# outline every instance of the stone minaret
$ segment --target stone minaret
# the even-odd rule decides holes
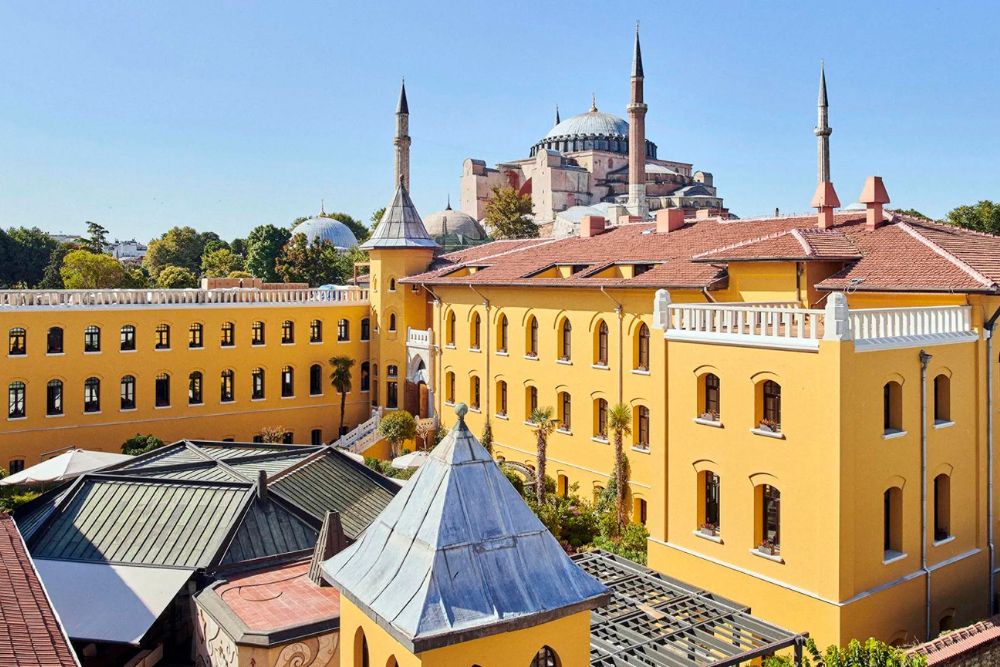
[[[818,117],[817,126],[814,131],[817,138],[818,160],[818,183],[831,182],[830,165],[829,138],[832,132],[828,120],[828,107],[827,90],[825,78],[825,68],[821,62],[821,71],[818,98]]]
[[[395,153],[395,162],[394,181],[397,185],[401,182],[408,191],[410,187],[410,149],[411,139],[408,133],[408,120],[409,114],[404,81],[401,85],[400,94],[396,114],[396,135],[394,139]]]
[[[631,100],[627,108],[629,123],[629,178],[627,207],[630,215],[645,219],[649,213],[646,198],[646,175],[645,171],[646,153],[645,118],[647,107],[643,98],[643,84],[644,78],[639,37],[638,23],[636,29],[631,76]]]

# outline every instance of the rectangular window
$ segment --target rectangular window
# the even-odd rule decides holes
[[[51,416],[63,414],[63,383],[57,379],[49,382],[47,386],[46,405],[46,414]]]
[[[235,345],[235,325],[231,322],[227,322],[222,325],[221,338],[221,347],[230,347]]]
[[[294,394],[294,381],[293,370],[289,367],[283,367],[281,374],[281,397],[292,397]]]
[[[99,352],[101,347],[100,342],[100,328],[96,326],[88,326],[84,332],[84,352]]]
[[[25,400],[26,386],[24,382],[16,381],[9,384],[9,418],[14,419],[25,417]]]
[[[23,471],[25,467],[25,463],[23,459],[14,459],[9,462],[8,472],[12,475]]]
[[[120,394],[120,410],[131,410],[136,407],[135,388],[135,378],[131,376],[126,376],[121,379]]]
[[[63,329],[59,327],[53,327],[49,329],[47,336],[47,354],[60,354],[64,352],[63,339]]]
[[[230,370],[225,370],[221,375],[220,398],[221,403],[232,402],[234,399],[234,372]]]
[[[704,509],[706,525],[702,528],[707,528],[714,531],[718,531],[720,527],[720,477],[711,471],[706,471],[704,475],[704,483],[705,505]]]
[[[258,321],[253,323],[252,328],[252,339],[251,341],[252,345],[265,345],[265,333],[264,322]]]
[[[762,497],[763,503],[761,521],[762,519],[762,534],[764,542],[775,549],[780,548],[780,492],[775,487],[768,485],[763,485],[762,492]]]
[[[396,381],[387,381],[387,399],[386,406],[390,408],[398,408],[398,387]]]
[[[169,376],[165,374],[159,374],[155,380],[155,405],[158,407],[165,407],[170,405],[170,387]]]
[[[720,383],[719,378],[714,374],[710,373],[705,376],[704,401],[706,414],[710,415],[712,419],[718,420],[720,416]]]
[[[203,325],[195,323],[189,326],[189,348],[203,348]]]
[[[120,351],[133,351],[136,349],[135,336],[135,327],[131,325],[124,325],[120,331]]]
[[[84,411],[88,413],[100,412],[100,387],[99,380],[92,378],[86,381],[84,387]]]
[[[361,321],[361,341],[368,341],[370,338],[370,318],[363,318]]]
[[[203,403],[202,376],[201,372],[195,372],[190,375],[189,380],[189,404],[194,405],[199,405]]]
[[[265,398],[264,383],[264,373],[262,369],[255,369],[252,373],[252,391],[251,398],[257,400]]]
[[[598,428],[597,435],[602,438],[607,438],[607,414],[608,408],[607,401],[603,399],[598,399]]]
[[[322,429],[313,429],[311,432],[311,444],[314,446],[320,446],[323,444],[322,439]]]
[[[781,387],[775,381],[767,380],[763,386],[763,422],[775,431],[781,431]]]
[[[349,341],[349,321],[346,319],[340,319],[338,322],[338,331],[337,336],[338,342],[344,342]]]
[[[156,335],[154,348],[158,350],[166,349],[170,349],[170,327],[166,324],[159,324],[155,330],[155,335]]]
[[[26,330],[23,328],[14,328],[10,330],[9,337],[9,356],[21,356],[26,354]]]
[[[282,324],[281,344],[290,344],[294,343],[294,326],[293,322],[285,320]]]
[[[319,320],[312,320],[310,324],[310,342],[317,343],[322,341],[322,322]]]

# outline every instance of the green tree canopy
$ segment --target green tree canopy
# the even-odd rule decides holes
[[[109,255],[92,253],[86,250],[74,250],[65,255],[60,273],[65,289],[110,289],[122,287],[126,277],[126,273],[120,262]]]
[[[124,442],[121,449],[123,454],[135,456],[145,453],[164,446],[164,441],[150,434],[145,435],[137,434]]]
[[[239,238],[235,238],[230,244],[230,248],[233,252],[233,253],[242,257],[245,259],[247,252],[247,243],[246,239]]]
[[[208,252],[203,256],[201,265],[202,275],[206,277],[226,277],[234,272],[243,270],[245,265],[244,259],[240,256],[235,254],[226,247],[222,247],[211,252]]]
[[[107,252],[109,231],[101,225],[91,221],[87,221],[87,237],[84,243],[85,247],[93,253],[100,254]]]
[[[279,278],[275,265],[278,258],[291,235],[289,230],[268,224],[255,227],[247,237],[247,254],[246,269],[256,277],[268,282],[277,282]]]
[[[346,433],[345,419],[346,403],[346,395],[352,390],[352,377],[351,370],[355,363],[355,361],[352,357],[344,355],[338,355],[329,359],[329,363],[331,367],[330,380],[331,386],[341,395],[340,406],[340,435]]]
[[[305,235],[300,233],[291,238],[282,249],[276,261],[276,272],[283,282],[300,282],[315,286],[326,284],[343,284],[351,269],[348,258],[326,241],[310,243]]]
[[[398,410],[387,413],[379,422],[378,431],[390,444],[391,456],[394,458],[398,456],[401,443],[416,437],[416,421],[411,413],[404,410]]]
[[[931,218],[918,210],[910,208],[911,209],[893,209],[893,212],[918,218],[926,220],[931,220]]]
[[[375,210],[372,214],[370,220],[370,230],[372,231],[376,228],[382,217],[386,209],[384,206]]]
[[[511,186],[498,187],[493,188],[491,197],[485,207],[485,223],[491,230],[494,239],[511,239],[534,238],[539,236],[539,231],[532,219],[532,205],[531,196],[526,194],[520,194]]]
[[[948,213],[946,221],[950,224],[977,231],[996,235],[1000,235],[1000,204],[989,200],[982,200],[974,205],[966,205],[957,207]]]
[[[39,288],[48,289],[64,289],[65,287],[61,273],[62,266],[66,255],[75,250],[80,249],[74,244],[64,243],[58,245],[52,253],[43,273],[43,277],[38,286]]]
[[[4,282],[11,285],[22,284],[29,287],[36,287],[44,278],[46,268],[53,254],[60,244],[47,234],[36,228],[11,228],[7,233],[7,255],[0,271],[7,273]]]
[[[200,270],[205,241],[202,235],[190,226],[172,228],[166,232],[158,239],[152,241],[143,260],[143,264],[154,278],[158,278],[160,272],[169,266],[174,266],[184,268],[197,276]]]
[[[156,278],[156,286],[163,289],[169,289],[192,288],[197,287],[199,283],[197,276],[187,268],[178,266],[167,266],[162,269]]]
[[[206,242],[204,246],[202,258],[218,250],[222,249],[231,250],[231,247],[229,243],[220,239],[213,239]]]

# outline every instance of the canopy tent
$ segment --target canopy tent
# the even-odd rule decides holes
[[[1,479],[0,485],[18,485],[41,484],[66,481],[77,477],[85,473],[112,465],[133,458],[128,455],[77,449],[72,449],[52,458]]]
[[[428,457],[428,453],[424,451],[415,451],[395,458],[391,462],[391,467],[398,469],[418,468],[424,464]]]

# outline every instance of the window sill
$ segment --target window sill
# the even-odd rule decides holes
[[[525,354],[524,357],[525,360],[536,361],[540,360],[538,359],[540,358],[536,355]]]
[[[130,348],[132,349],[120,349],[120,353],[135,353],[138,351],[134,348]]]
[[[636,375],[647,376],[651,375],[651,372],[649,370],[633,369],[631,372]]]
[[[592,436],[591,440],[600,444],[604,444],[605,445],[609,444],[609,442],[608,438],[600,436]]]
[[[192,347],[190,345],[188,349],[194,351],[199,350],[203,350],[206,348],[203,346],[196,346]]]
[[[908,554],[892,550],[886,550],[883,555],[882,564],[887,565],[901,560],[906,558]]]
[[[469,411],[475,413],[481,413],[481,411],[482,411],[480,407],[470,406],[469,407]]]
[[[700,530],[696,530],[692,532],[695,536],[705,540],[719,544],[724,544],[724,543],[720,535],[716,534],[705,533]]]
[[[311,393],[308,395],[312,398],[318,397],[322,397],[324,395],[321,393]]]
[[[132,408],[120,408],[119,412],[136,412],[138,408],[134,407],[130,407]],[[87,414],[99,414],[99,412],[94,412],[96,413],[84,413]]]
[[[650,447],[631,446],[631,451],[644,454],[650,454]]]
[[[294,344],[294,342],[281,342],[280,345],[286,347],[295,345]]]
[[[785,439],[785,435],[781,432],[777,432],[765,431],[757,428],[753,428],[749,431],[755,435],[777,439]]]
[[[322,344],[323,340],[312,340],[308,342],[311,345],[318,345]],[[347,342],[345,341],[337,341],[340,342]]]
[[[261,402],[267,399],[264,398],[262,397],[260,398],[251,398],[251,402]]]
[[[884,432],[882,436],[884,440],[899,438],[907,435],[907,431],[897,430],[890,430]]]
[[[391,407],[387,406],[383,409],[386,411],[396,411],[400,408],[396,407]]]
[[[98,410],[94,411],[84,411],[83,415],[98,415],[102,414],[102,411]]]
[[[46,356],[65,356],[65,352],[48,352],[47,351]]]
[[[101,351],[97,350],[99,351],[84,351],[85,356],[86,355],[100,355]]]
[[[360,342],[370,342],[370,338],[362,338],[361,337]]]
[[[235,347],[235,345],[233,344],[220,344],[220,349],[230,349]]]
[[[558,359],[557,358],[556,363],[562,365],[572,365],[572,361],[567,359]]]
[[[159,410],[163,410],[171,408],[173,406],[167,405],[158,405],[153,407],[155,408],[153,409]]]
[[[219,404],[226,405],[234,403],[235,403],[235,400],[231,399],[221,399]]]
[[[291,396],[282,396],[280,397],[282,400],[293,399],[296,397],[293,395]]]
[[[509,421],[509,417],[506,414],[502,413],[497,413],[496,415],[495,413],[495,418],[500,419],[505,421]]]
[[[955,535],[949,535],[949,536],[940,540],[936,540],[932,543],[935,547],[944,545],[951,542],[955,540]]]
[[[25,416],[20,416],[18,417],[9,417],[8,416],[7,421],[13,422],[18,421],[24,421],[28,418]]]
[[[951,427],[955,425],[955,422],[952,420],[936,420],[934,423],[934,428],[939,429]]]
[[[267,345],[264,343],[251,343],[251,347],[264,347]]]
[[[609,366],[605,364],[592,364],[592,368],[594,369],[603,370],[610,370]]]
[[[722,422],[719,420],[711,420],[697,417],[693,419],[694,423],[716,428],[724,428]]]
[[[783,564],[785,562],[781,556],[779,555],[768,554],[754,548],[749,550],[751,554],[756,556],[776,563]]]
[[[65,414],[63,413],[58,413],[56,414],[45,414],[46,418],[60,418],[65,416]]]
[[[468,348],[469,353],[470,352],[477,353],[481,352],[481,348],[477,347],[472,347]]]
[[[524,425],[533,428],[537,425],[532,421],[530,420],[525,420],[523,423]]]
[[[169,351],[172,349],[168,347],[154,347],[154,352],[164,352]]]
[[[444,403],[444,405],[449,406],[454,406],[455,404],[456,403],[452,400],[445,400]]]
[[[497,357],[498,356],[507,357],[510,355],[507,351],[503,350],[499,350],[495,353]]]
[[[452,343],[446,343],[444,346],[445,349],[449,349],[452,350],[456,349],[456,345]]]
[[[558,428],[557,427],[556,432],[566,435],[572,435],[572,431],[566,429]]]
[[[189,403],[188,406],[192,408],[203,407],[205,404],[202,400],[202,402],[193,403]]]

